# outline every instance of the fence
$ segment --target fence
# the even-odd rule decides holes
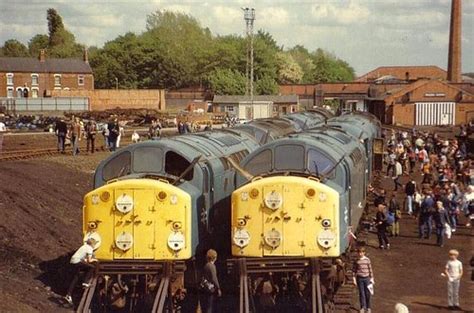
[[[0,98],[0,107],[7,112],[28,112],[35,111],[33,112],[50,111],[89,111],[89,99],[86,97],[54,97],[52,98]]]

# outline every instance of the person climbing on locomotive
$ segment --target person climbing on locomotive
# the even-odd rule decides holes
[[[98,260],[94,258],[94,247],[97,241],[93,238],[89,238],[72,256],[70,260],[71,271],[74,276],[69,286],[65,299],[68,303],[72,304],[72,294],[77,283],[81,271],[86,271],[86,275],[83,283],[83,287],[88,288],[90,283],[89,282],[93,273],[93,269],[98,261]]]

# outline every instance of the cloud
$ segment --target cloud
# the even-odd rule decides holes
[[[262,0],[83,0],[76,1],[62,0],[38,0],[22,1],[0,0],[0,44],[9,38],[15,38],[26,44],[35,34],[47,32],[46,10],[51,7],[56,8],[62,17],[66,27],[74,33],[78,42],[88,45],[102,46],[104,42],[111,40],[129,31],[139,33],[145,30],[147,14],[163,9],[182,12],[192,15],[215,34],[243,34],[245,27],[241,6],[253,6],[256,10],[255,30],[262,29],[271,33],[277,42],[285,47],[301,44],[312,50],[322,48],[334,53],[339,57],[347,61],[361,74],[381,65],[434,64],[446,68],[449,36],[449,21],[451,0]],[[463,0],[463,71],[474,71],[474,0]]]
[[[354,23],[365,23],[366,19],[370,16],[371,12],[367,7],[356,2],[356,1],[351,0],[346,3],[343,2],[339,3],[329,2],[318,4],[316,4],[311,7],[311,11],[312,17],[322,24],[327,23],[334,23],[346,25]]]

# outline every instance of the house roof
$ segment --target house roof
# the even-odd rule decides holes
[[[369,83],[363,83],[359,82],[353,83],[324,83],[316,85],[316,91],[320,90],[325,94],[367,94],[369,89],[370,85]]]
[[[270,101],[274,103],[298,103],[299,99],[297,95],[257,95],[253,97],[253,101]],[[213,99],[213,103],[236,103],[248,101],[251,101],[250,96],[238,95],[215,95]]]
[[[403,81],[407,80],[407,73],[408,75],[408,80],[416,80],[424,78],[433,79],[447,79],[447,72],[439,67],[434,65],[429,65],[427,66],[385,66],[379,67],[359,77],[354,81],[361,82],[371,82],[376,80],[384,76],[393,77],[399,80]]]
[[[38,58],[28,57],[0,57],[0,72],[14,73],[17,72],[40,73],[77,73],[92,74],[92,70],[89,64],[81,59],[67,58],[62,59],[56,58],[46,58],[42,63]]]

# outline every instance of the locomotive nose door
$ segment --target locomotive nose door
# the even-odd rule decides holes
[[[139,189],[132,190],[128,189],[117,189],[115,192],[114,215],[114,259],[154,259],[154,243],[155,239],[154,234],[154,230],[155,224],[152,216],[155,209],[155,196],[153,190]]]

